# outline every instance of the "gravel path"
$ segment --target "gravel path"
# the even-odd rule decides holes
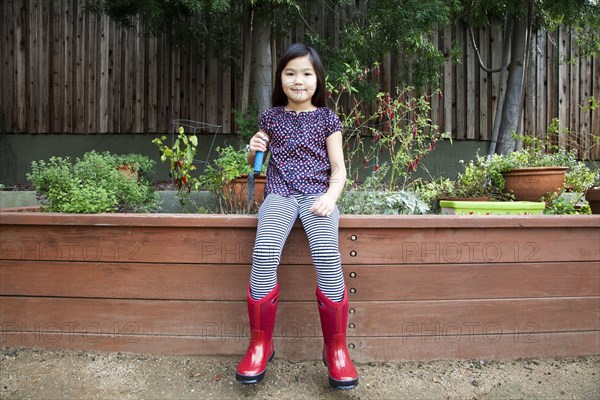
[[[162,356],[93,352],[58,351],[5,348],[0,352],[0,399],[7,399],[242,399],[451,399],[600,399],[600,356],[560,359],[538,359],[499,361],[489,360],[383,363],[356,364],[360,375],[360,385],[353,391],[337,391],[329,388],[325,366],[317,361],[295,363],[276,358],[269,365],[265,381],[256,386],[242,386],[233,379],[238,357]]]

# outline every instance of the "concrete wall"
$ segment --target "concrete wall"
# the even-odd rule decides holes
[[[30,171],[31,162],[35,160],[47,160],[52,156],[69,156],[73,158],[80,157],[89,150],[106,151],[116,154],[138,153],[146,155],[158,162],[155,177],[157,181],[168,180],[168,166],[160,162],[158,149],[152,140],[161,135],[149,134],[93,134],[89,135],[65,134],[45,134],[41,135],[27,134],[0,134],[0,183],[9,186],[27,184],[26,173]],[[459,160],[467,160],[473,158],[478,151],[483,154],[487,152],[488,142],[454,140],[453,145],[447,142],[439,143],[436,149],[425,159],[424,164],[432,175],[454,177],[461,168]],[[216,147],[230,144],[237,146],[239,142],[238,137],[232,134],[221,134],[217,136],[207,134],[199,136],[199,150],[197,156],[200,170],[209,155],[214,158]],[[367,168],[361,171],[361,178],[373,168],[373,164],[368,164]]]

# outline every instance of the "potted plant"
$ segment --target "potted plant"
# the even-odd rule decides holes
[[[555,117],[548,129],[548,133],[542,138],[523,136],[516,136],[524,144],[524,148],[506,155],[494,155],[491,159],[493,173],[505,191],[514,193],[516,200],[539,201],[542,197],[549,205],[555,199],[567,188],[582,193],[593,181],[591,170],[583,163],[577,160],[579,145],[568,130],[560,128],[559,120]],[[567,151],[552,142],[553,136],[558,141],[566,141],[571,150]],[[593,139],[598,142],[597,137]],[[502,176],[501,180],[498,175]]]
[[[498,187],[505,192],[513,194],[517,201],[538,201],[545,195],[561,190],[564,184],[564,178],[567,168],[563,163],[564,157],[564,152],[559,150],[560,154],[543,152],[540,147],[524,147],[523,149],[504,155],[495,154],[489,158],[490,173]]]
[[[253,169],[247,161],[245,149],[237,150],[231,146],[216,148],[219,156],[215,159],[206,168],[203,175],[199,179],[200,185],[211,192],[220,208],[219,212],[232,213],[247,213],[247,182],[248,174],[252,173]],[[264,173],[267,163],[263,164],[263,174],[255,178],[254,201],[251,211],[256,211],[263,199],[266,180]]]
[[[572,191],[583,193],[593,183],[596,174],[589,169],[583,162],[577,160],[577,153],[575,149],[568,151],[561,149],[553,153],[543,153],[528,148],[503,156],[494,155],[490,161],[496,168],[495,172],[501,174],[504,181],[504,191],[512,192],[517,200],[538,201],[543,198],[548,201],[559,196],[567,186]]]

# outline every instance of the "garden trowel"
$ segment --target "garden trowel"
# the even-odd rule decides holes
[[[258,150],[256,153],[253,172],[248,174],[247,183],[247,211],[249,215],[250,213],[254,199],[254,190],[255,178],[259,176],[262,170],[263,159],[264,157],[264,152]]]

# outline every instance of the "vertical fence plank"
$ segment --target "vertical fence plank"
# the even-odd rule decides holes
[[[440,103],[438,95],[432,95],[429,100],[430,100],[431,110],[431,119],[433,124],[440,126],[440,121],[442,120]],[[441,32],[433,36],[432,40],[436,48],[443,51],[443,46],[439,45],[441,41],[443,44],[443,37]],[[440,84],[443,88],[443,77],[442,75]],[[431,94],[432,91],[429,87],[428,90]]]
[[[453,132],[454,108],[454,73],[453,75],[454,68],[450,61],[446,61],[444,64],[444,77],[443,94],[444,100],[443,104],[444,110],[444,132]],[[451,54],[453,39],[452,35],[453,29],[452,27],[446,27],[444,30],[444,54],[447,54],[449,59]]]
[[[547,90],[545,99],[546,107],[546,115],[545,117],[546,127],[549,127],[554,119],[558,117],[559,95],[560,91],[559,76],[559,63],[558,65],[559,56],[558,52],[559,42],[558,30],[547,34],[546,48],[547,54],[547,72]]]
[[[569,103],[569,118],[568,122],[569,132],[576,132],[579,126],[579,120],[580,112],[579,114],[580,96],[580,76],[581,60],[576,58],[578,48],[575,40],[571,36],[570,41],[571,42],[570,49],[570,58],[569,62],[570,74]],[[568,141],[566,137],[567,143],[568,146]]]
[[[479,96],[479,68],[476,59],[475,50],[470,39],[470,34],[465,28],[466,56],[466,123],[466,138],[473,140],[476,136],[476,127],[479,128],[480,113],[475,111],[477,108]],[[474,40],[479,42],[479,38],[475,37]],[[473,110],[470,112],[467,110]]]
[[[197,88],[199,101],[198,108],[198,119],[203,122],[207,122],[207,92],[206,88],[207,83],[206,78],[207,77],[206,68],[207,68],[206,55],[202,55],[202,59],[197,66],[198,87]]]
[[[16,83],[14,79],[15,61],[14,51],[15,47],[14,31],[17,18],[14,2],[3,2],[0,8],[1,18],[2,42],[1,61],[3,66],[2,79],[0,112],[3,116],[3,124],[0,129],[4,129],[9,132],[15,131],[14,121],[16,120],[15,116],[16,96]]]
[[[171,118],[169,106],[171,102],[171,69],[170,71],[171,63],[171,59],[170,55],[171,51],[164,35],[160,39],[161,51],[161,76],[159,97],[160,103],[160,113],[159,111],[160,120],[159,124],[163,129],[171,123]]]
[[[182,53],[180,49],[175,49],[172,53],[172,84],[171,103],[172,107],[170,111],[171,111],[171,119],[175,119],[183,117],[181,113],[181,100],[182,84],[181,80],[182,66]],[[214,92],[211,96],[211,98],[214,102]],[[214,84],[214,80],[210,82]]]
[[[109,42],[110,38],[109,20],[108,17],[102,17],[100,22],[99,63],[99,102],[98,106],[99,118],[99,133],[108,133],[108,119],[109,115],[108,104],[108,98],[109,94],[108,81]]]
[[[61,92],[61,56],[61,50],[60,31],[61,27],[60,18],[61,8],[59,2],[50,2],[49,22],[50,26],[49,51],[49,69],[50,67],[49,93],[48,97],[49,103],[49,132],[60,132],[61,126],[61,117],[63,110]]]
[[[600,136],[600,107],[598,107],[592,111],[591,122],[591,131],[592,135],[595,135],[594,145],[592,148],[590,156],[599,161],[600,157],[600,142],[599,144]],[[600,58],[596,57],[593,61],[593,69],[594,73],[593,80],[593,87],[592,92],[596,97],[600,92]],[[597,97],[595,101],[600,101]]]
[[[532,111],[530,115],[532,119],[535,119],[534,129],[527,133],[537,136],[543,135],[547,129],[546,122],[547,104],[546,100],[547,96],[547,85],[548,81],[547,70],[547,62],[548,58],[547,53],[547,44],[546,46],[547,37],[546,33],[538,30],[536,47],[533,47],[535,60],[532,67],[535,68],[536,78],[535,86],[536,90],[535,97],[535,104],[531,104]]]
[[[87,54],[84,78],[86,82],[86,95],[85,116],[86,124],[85,133],[93,133],[98,132],[96,115],[98,114],[97,97],[97,63],[100,61],[97,53],[98,45],[98,17],[89,14],[85,30],[85,39],[87,50]]]
[[[65,22],[64,37],[64,67],[63,72],[65,104],[65,132],[70,133],[74,133],[75,111],[74,113],[75,103],[75,88],[76,84],[74,76],[74,67],[75,61],[73,28],[75,24],[75,17],[76,11],[73,2],[68,1],[64,1],[64,18]]]
[[[26,13],[24,17],[26,22],[24,32],[24,41],[26,57],[25,65],[26,69],[26,96],[25,100],[26,104],[26,114],[25,118],[27,131],[31,133],[38,133],[37,128],[37,95],[36,91],[37,87],[37,72],[38,66],[36,62],[37,45],[39,37],[38,27],[37,10],[38,6],[37,2],[30,0],[26,2]]]
[[[207,106],[206,108],[207,114],[204,121],[213,124],[218,124],[217,114],[218,112],[217,100],[218,94],[218,88],[217,71],[219,67],[218,62],[212,54],[212,50],[209,50],[207,54],[207,65],[206,88],[206,102]]]
[[[489,140],[491,133],[490,91],[491,85],[491,74],[479,68],[477,60],[475,60],[476,68],[479,69],[479,94],[478,98],[479,108],[479,133],[477,137],[480,140]],[[479,43],[478,47],[480,52],[481,59],[485,66],[489,68],[491,67],[491,33],[489,28],[480,30],[479,36]]]
[[[144,87],[146,80],[145,71],[144,44],[143,39],[139,33],[141,30],[141,24],[138,20],[137,25],[137,34],[133,36],[134,45],[133,49],[134,53],[133,73],[135,82],[134,105],[133,109],[134,117],[132,132],[137,133],[143,132],[143,123],[144,117],[143,113],[144,109],[143,104],[146,101],[144,97]]]
[[[26,15],[25,2],[19,2],[20,6],[15,9],[16,17],[15,36],[16,60],[14,72],[14,80],[16,83],[17,88],[16,93],[17,112],[16,119],[16,126],[18,131],[25,132],[27,131],[26,122],[26,90],[27,84],[25,70],[26,62],[24,30],[26,23]]]
[[[232,126],[231,115],[232,106],[231,97],[232,85],[231,68],[228,66],[222,66],[223,73],[222,82],[222,97],[223,97],[221,110],[220,111],[221,115],[220,124],[218,120],[217,123],[222,125],[222,131],[227,132],[233,132]]]
[[[592,81],[591,77],[592,69],[591,57],[580,58],[580,75],[579,104],[581,104],[579,111],[579,129],[576,133],[577,140],[578,142],[579,156],[588,156],[589,151],[591,146],[590,134],[591,120],[591,111],[588,107],[591,94]]]
[[[120,27],[118,27],[111,36],[112,62],[117,69],[111,83],[111,96],[113,97],[111,102],[112,116],[112,124],[118,132],[127,132],[126,120],[126,116],[132,115],[130,107],[131,103],[127,97],[127,85],[129,81],[129,71],[130,67],[129,60],[129,51],[127,42],[128,36],[128,30]]]
[[[43,2],[39,8],[40,31],[41,37],[38,43],[38,55],[43,61],[38,69],[38,122],[39,120],[38,132],[45,133],[49,131],[49,104],[48,100],[49,96],[50,80],[49,55],[50,22],[49,17],[49,13],[51,5],[47,2]]]
[[[74,105],[74,124],[73,131],[79,133],[85,132],[84,115],[85,108],[84,105],[86,89],[86,83],[84,79],[85,51],[83,38],[84,36],[84,12],[81,3],[77,5],[81,7],[75,7],[73,11],[73,19],[74,23],[73,32],[73,43],[75,55],[74,76],[74,90],[75,94]]]
[[[467,121],[466,117],[467,111],[467,95],[466,91],[468,82],[468,77],[466,74],[466,65],[468,62],[468,54],[465,37],[465,27],[461,24],[457,24],[456,31],[456,42],[460,43],[463,53],[462,58],[462,62],[456,66],[456,129],[455,134],[457,139],[466,139]]]
[[[559,47],[558,51],[559,71],[559,79],[558,83],[559,87],[558,102],[558,115],[561,130],[565,127],[569,127],[569,89],[570,83],[569,76],[570,70],[569,65],[564,62],[570,55],[570,41],[567,29],[560,27],[558,33],[558,41]],[[565,144],[564,141],[559,141],[561,146]]]
[[[527,68],[525,72],[524,93],[523,103],[522,130],[519,134],[526,135],[535,135],[536,129],[536,98],[538,92],[537,89],[537,73],[535,63],[537,55],[537,47],[538,39],[537,35],[532,35],[530,45],[530,53],[525,55],[527,60],[526,64]]]
[[[145,114],[146,114],[145,123],[145,131],[149,133],[156,133],[157,131],[156,127],[157,121],[157,82],[158,78],[157,73],[157,39],[148,37],[146,34],[145,36],[147,56],[147,61],[148,89]]]

